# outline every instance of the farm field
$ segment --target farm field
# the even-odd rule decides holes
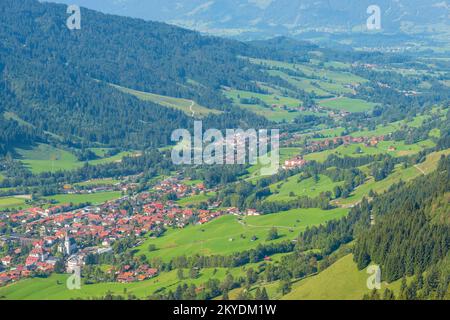
[[[94,204],[100,204],[111,200],[121,198],[121,192],[98,192],[100,193],[84,194],[66,194],[56,195],[45,197],[46,200],[52,200],[56,201],[58,205],[69,204],[71,203],[75,205],[88,202]]]
[[[368,102],[364,100],[359,99],[355,99],[344,97],[338,97],[338,98],[319,100],[317,101],[320,106],[335,110],[351,112],[364,112],[369,111],[374,108],[376,104]]]
[[[335,183],[328,177],[324,175],[319,175],[319,180],[317,181],[312,177],[308,179],[298,182],[299,174],[291,177],[285,182],[280,182],[270,186],[270,189],[273,194],[264,201],[285,201],[292,200],[299,196],[317,197],[323,192],[329,191],[333,191],[334,187],[339,185],[342,183]],[[290,195],[293,193],[293,196]]]
[[[158,257],[166,261],[174,257],[185,255],[200,254],[208,255],[215,254],[229,254],[236,252],[250,249],[255,247],[260,243],[266,242],[267,233],[273,226],[277,227],[280,238],[274,241],[280,241],[297,238],[299,232],[313,225],[319,225],[327,221],[340,218],[347,214],[347,210],[343,209],[338,209],[325,211],[318,209],[295,209],[285,212],[262,216],[240,218],[229,215],[221,217],[205,225],[190,226],[181,230],[170,230],[163,236],[159,238],[146,240],[138,249],[137,255],[144,254],[149,258]],[[150,244],[155,245],[158,251],[148,252],[147,249]],[[257,237],[257,241],[251,241],[253,236]]]
[[[144,101],[148,101],[167,107],[179,110],[189,115],[195,114],[195,115],[203,117],[209,114],[220,114],[222,111],[207,108],[198,104],[194,101],[186,99],[170,97],[146,92],[139,91],[114,85],[111,85],[115,88],[121,91],[132,95]]]
[[[332,300],[336,299],[343,300],[361,300],[364,294],[371,292],[367,287],[367,280],[370,274],[367,274],[367,269],[362,270],[358,270],[356,265],[353,261],[353,255],[347,255],[325,270],[316,275],[293,284],[291,292],[283,297],[282,300]],[[387,288],[398,294],[400,287],[400,280],[390,284],[382,283],[382,291]]]

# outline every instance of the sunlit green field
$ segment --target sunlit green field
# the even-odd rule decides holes
[[[253,248],[259,244],[266,242],[266,238],[269,230],[274,226],[279,229],[280,238],[275,241],[281,241],[296,238],[300,232],[309,226],[318,225],[330,220],[341,218],[347,214],[346,209],[338,209],[325,211],[318,209],[296,209],[285,212],[262,216],[244,218],[242,221],[238,217],[229,215],[218,218],[204,225],[190,226],[181,230],[170,230],[163,236],[159,238],[146,240],[138,249],[138,254],[145,254],[148,258],[159,257],[166,261],[174,257],[184,255],[203,254],[207,255],[216,254],[228,254]],[[148,246],[151,244],[155,245],[158,250],[153,252],[148,252]],[[252,241],[253,236],[257,237],[257,241]]]
[[[367,82],[367,80],[351,73],[347,71],[335,71],[322,67],[316,66],[312,64],[307,65],[305,64],[296,64],[277,61],[271,60],[267,60],[250,58],[249,60],[253,63],[261,66],[265,68],[270,68],[272,67],[289,69],[290,70],[304,73],[306,77],[313,78],[318,77],[328,79],[336,82],[349,84],[352,83],[362,83]]]
[[[16,283],[0,288],[0,299],[19,300],[54,300],[85,299],[99,298],[109,292],[116,295],[121,295],[127,297],[129,293],[135,295],[143,300],[160,289],[165,287],[167,291],[171,290],[175,292],[177,285],[185,283],[189,285],[194,284],[198,286],[206,282],[210,279],[216,279],[223,280],[229,271],[234,277],[245,276],[245,268],[233,268],[229,269],[219,268],[214,269],[202,269],[198,278],[194,279],[189,279],[189,270],[184,270],[185,280],[179,280],[177,276],[177,270],[162,273],[158,276],[152,279],[145,281],[125,284],[117,283],[103,283],[86,285],[82,283],[80,290],[68,290],[66,283],[69,275],[54,274],[48,278],[36,278],[23,280]]]
[[[279,153],[280,164],[279,162],[280,168],[284,163],[285,161],[295,156],[300,154],[301,150],[300,148],[293,147],[291,148],[280,148]],[[262,166],[259,162],[258,164],[251,166],[248,170],[249,174],[246,178],[249,180],[247,181],[253,181],[258,179],[261,178],[260,171],[262,167]]]
[[[66,194],[56,195],[45,197],[45,199],[49,200],[53,200],[60,204],[79,204],[84,203],[101,204],[107,201],[120,198],[121,196],[121,192],[98,192],[100,193],[86,194]]]
[[[363,144],[358,144],[342,145],[335,149],[309,154],[305,156],[306,160],[325,161],[329,155],[334,154],[341,156],[347,156],[354,157],[381,154],[390,154],[394,156],[405,156],[414,154],[419,152],[425,148],[433,147],[435,143],[430,140],[426,140],[419,143],[408,145],[401,141],[383,141],[379,143],[377,147],[367,147]],[[392,146],[395,150],[391,151],[389,150]]]
[[[361,300],[366,293],[371,293],[367,286],[367,279],[372,275],[367,273],[367,269],[362,270],[358,270],[356,265],[353,261],[353,255],[348,255],[338,261],[327,269],[316,275],[293,284],[291,292],[281,299],[286,300]],[[398,294],[400,288],[401,280],[390,284],[382,283],[382,292],[386,287]]]
[[[346,97],[338,97],[340,98],[320,100],[318,102],[320,106],[325,107],[331,109],[340,110],[350,112],[364,112],[373,109],[376,104],[365,101],[366,100],[348,98]]]
[[[338,205],[345,205],[354,204],[362,200],[363,197],[367,197],[371,189],[379,194],[389,189],[390,186],[401,181],[407,182],[423,174],[429,174],[435,170],[442,155],[446,155],[450,154],[450,149],[445,151],[437,152],[429,154],[425,162],[405,169],[400,165],[397,166],[393,172],[386,179],[379,181],[375,181],[373,177],[369,177],[365,183],[357,188],[348,199],[337,199],[334,203]]]
[[[182,206],[195,205],[199,204],[203,202],[207,202],[210,198],[214,196],[214,194],[215,193],[211,192],[207,194],[203,194],[195,195],[183,198],[177,201],[178,204]]]
[[[114,185],[120,182],[119,180],[111,179],[112,178],[109,178],[105,179],[95,179],[74,184],[76,186],[84,187],[95,186],[107,186]]]
[[[342,183],[335,183],[328,177],[324,175],[320,175],[317,182],[313,177],[299,182],[299,174],[291,177],[286,181],[279,182],[275,184],[270,186],[270,189],[273,194],[266,199],[266,201],[287,201],[295,199],[295,197],[302,196],[314,197],[318,196],[323,192],[329,191],[333,191],[334,187],[339,185]],[[290,196],[292,192],[293,196]]]
[[[0,200],[0,210],[9,209],[26,208],[27,206],[25,203],[25,199],[14,197],[1,197]]]
[[[145,92],[134,90],[114,85],[112,86],[123,92],[131,94],[144,101],[149,101],[163,106],[180,110],[189,115],[195,114],[195,116],[205,116],[209,114],[218,114],[222,113],[219,110],[211,109],[202,106],[191,100],[171,97]]]
[[[81,167],[86,163],[80,161],[71,153],[65,150],[44,144],[39,144],[34,147],[28,149],[18,148],[16,150],[19,160],[34,173],[50,172],[54,172],[62,170],[73,170]],[[120,161],[123,157],[131,155],[131,152],[122,152],[112,157],[94,160],[89,162],[90,164],[95,165]]]

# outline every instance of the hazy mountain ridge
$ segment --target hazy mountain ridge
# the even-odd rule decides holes
[[[380,0],[375,3],[370,0],[243,0],[169,0],[165,1],[157,0],[78,0],[79,5],[111,13],[153,20],[165,21],[186,27],[206,32],[227,35],[239,35],[252,34],[256,36],[294,35],[306,31],[333,32],[366,31],[367,9],[372,3],[380,6],[381,10],[383,30],[389,32],[416,32],[431,31],[431,27],[449,29],[450,3],[446,1],[432,0]],[[72,3],[72,0],[59,0],[58,2]]]

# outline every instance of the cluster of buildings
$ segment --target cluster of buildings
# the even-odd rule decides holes
[[[293,158],[285,161],[282,169],[289,170],[300,168],[304,166],[308,163],[302,156],[298,155]]]
[[[0,286],[23,278],[32,276],[39,272],[49,274],[55,271],[55,266],[59,262],[68,273],[72,272],[84,266],[85,258],[90,254],[98,255],[111,251],[113,242],[132,236],[142,237],[160,229],[164,227],[175,227],[182,228],[189,224],[202,224],[210,221],[226,213],[209,209],[204,210],[185,208],[173,201],[163,200],[165,195],[169,193],[175,193],[180,198],[204,191],[205,187],[201,183],[195,186],[187,186],[174,177],[158,183],[150,192],[144,192],[132,197],[127,196],[96,206],[92,206],[74,210],[66,206],[60,206],[49,208],[31,208],[12,213],[1,213],[0,218],[0,227],[13,229],[14,233],[9,232],[1,237],[0,245],[7,249],[1,258],[0,273]],[[124,282],[139,281],[153,277],[157,274],[157,270],[144,266],[136,270],[122,270],[116,274],[117,281]]]
[[[385,136],[361,137],[344,136],[342,137],[335,137],[331,139],[317,140],[309,140],[304,150],[310,153],[318,152],[330,149],[340,145],[363,144],[368,147],[377,147],[380,142],[385,141]]]

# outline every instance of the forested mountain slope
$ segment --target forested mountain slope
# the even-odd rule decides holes
[[[1,90],[2,100],[1,110],[14,113],[38,130],[51,132],[70,142],[98,143],[131,148],[166,145],[172,130],[179,127],[187,127],[189,118],[181,112],[151,103],[140,101],[111,87],[110,83],[134,89],[175,97],[189,98],[205,106],[228,111],[221,121],[212,116],[213,123],[238,120],[238,124],[245,125],[246,119],[257,124],[262,120],[252,114],[234,110],[218,89],[230,85],[245,89],[254,86],[250,80],[265,77],[249,63],[237,56],[249,50],[247,46],[238,42],[202,36],[198,33],[159,23],[146,22],[134,19],[111,16],[82,9],[82,30],[69,30],[66,25],[67,16],[65,5],[43,4],[33,0],[16,1],[6,0],[0,3],[0,66],[2,83]]]
[[[154,20],[168,21],[205,31],[231,35],[237,35],[248,34],[260,36],[273,36],[279,34],[288,34],[293,35],[300,32],[312,30],[332,32],[345,32],[359,30],[365,25],[367,17],[366,10],[374,2],[367,0],[267,0],[218,0],[214,1],[200,0],[179,1],[139,0],[108,1],[102,0],[81,0],[78,4],[106,12]],[[447,1],[411,0],[379,0],[375,4],[380,6],[383,19],[383,28],[391,32],[413,32],[417,30],[426,30],[426,26],[442,23],[448,23],[449,6]],[[68,0],[56,0],[58,2],[73,3]]]

